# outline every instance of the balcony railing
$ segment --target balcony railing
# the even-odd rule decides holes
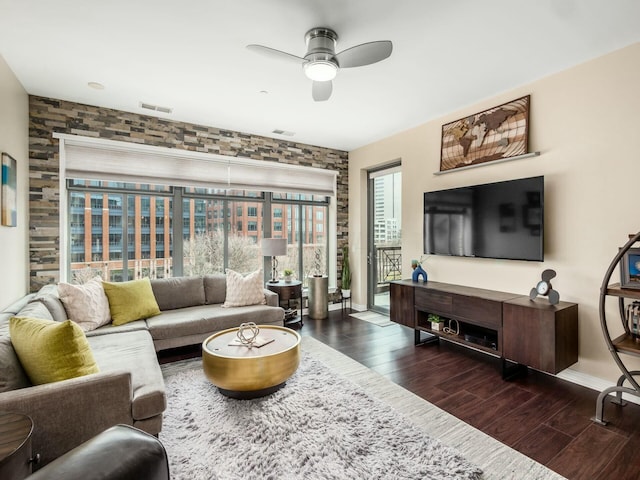
[[[402,263],[401,246],[376,246],[376,253],[377,264],[376,275],[376,293],[381,293],[388,290],[389,281],[400,280],[402,277]]]

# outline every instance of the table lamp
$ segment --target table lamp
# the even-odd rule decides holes
[[[278,279],[277,270],[277,261],[276,257],[279,256],[286,255],[287,251],[287,240],[284,238],[266,238],[262,240],[262,248],[263,256],[270,256],[272,260],[272,276],[268,283],[277,283]]]

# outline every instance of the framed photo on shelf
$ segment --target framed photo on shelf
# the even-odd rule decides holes
[[[631,248],[623,255],[620,267],[621,275],[621,287],[624,288],[640,289],[640,248]]]

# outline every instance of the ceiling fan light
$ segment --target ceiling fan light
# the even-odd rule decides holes
[[[312,80],[321,82],[333,80],[336,76],[338,68],[336,64],[330,61],[324,60],[309,61],[303,65],[304,72],[307,77]]]

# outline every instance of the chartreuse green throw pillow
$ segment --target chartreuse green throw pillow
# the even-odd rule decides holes
[[[22,366],[32,383],[36,385],[55,382],[99,372],[99,370],[88,342],[82,328],[70,320],[60,322],[23,317],[11,317],[10,322],[10,337],[15,351]]]
[[[154,295],[149,278],[123,282],[103,282],[103,288],[108,299],[112,321],[113,325],[120,325],[137,320],[151,317],[160,314],[160,310]]]

